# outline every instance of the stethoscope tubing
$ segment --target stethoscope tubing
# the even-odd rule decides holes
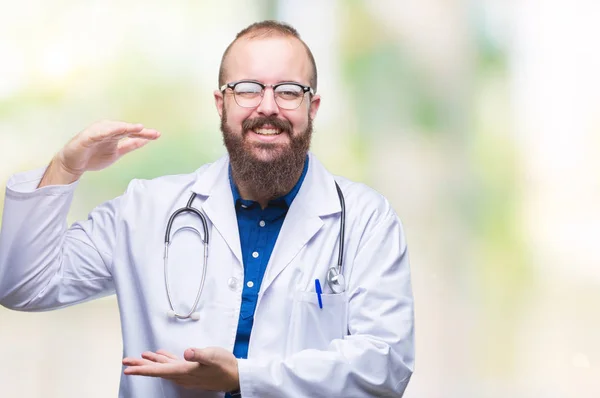
[[[171,316],[180,319],[187,319],[193,317],[203,291],[206,275],[208,260],[208,252],[209,240],[208,223],[205,215],[191,205],[196,196],[193,192],[185,207],[179,209],[172,214],[168,222],[165,235],[164,260],[165,287],[167,292],[167,298],[169,303]],[[199,216],[202,222],[204,235],[200,235],[198,231],[194,228],[190,228],[199,234],[203,242],[204,247],[202,276],[199,288],[193,305],[186,315],[181,314],[175,311],[170,288],[168,266],[168,249],[170,244],[172,224],[177,216],[186,212],[190,212]]]
[[[165,234],[164,258],[164,263],[165,285],[170,308],[169,315],[179,319],[191,319],[198,320],[196,309],[203,291],[206,275],[208,260],[208,253],[209,239],[208,222],[205,215],[191,205],[197,195],[193,192],[185,207],[176,210],[170,217],[168,221]],[[168,250],[172,239],[171,232],[172,226],[175,219],[178,215],[187,212],[194,213],[201,219],[204,235],[202,236],[194,227],[187,227],[199,234],[204,244],[204,252],[202,276],[199,288],[193,305],[187,314],[183,315],[175,311],[172,299],[169,280],[168,263]],[[341,289],[345,289],[345,285],[342,272],[343,264],[344,243],[345,229],[345,202],[343,193],[337,182],[335,182],[341,208],[341,214],[339,240],[338,260],[336,268],[330,268],[327,278],[331,287],[334,288],[331,278],[331,271],[341,277],[342,282]]]
[[[335,182],[336,188],[338,195],[340,203],[341,209],[341,215],[340,228],[339,241],[338,264],[337,263],[339,273],[342,274],[343,258],[344,249],[345,221],[345,201],[344,196],[337,182]]]

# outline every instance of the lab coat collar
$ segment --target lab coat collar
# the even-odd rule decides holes
[[[228,158],[226,155],[215,162],[204,167],[198,170],[198,177],[191,189],[201,198],[205,200],[202,206],[202,210],[213,225],[216,230],[223,238],[237,259],[240,266],[243,264],[241,250],[236,214],[228,175]]]
[[[301,203],[296,207],[302,207],[307,214],[314,216],[324,216],[339,213],[341,209],[333,177],[310,151],[309,153],[309,166],[305,180],[292,204]],[[213,163],[198,171],[199,174],[191,190],[200,196],[209,197],[217,196],[220,201],[220,207],[226,208],[230,207],[235,220],[235,211],[229,181],[228,169],[229,165],[229,156],[225,155]],[[228,189],[229,195],[224,194]]]
[[[219,183],[227,185],[229,184],[228,176],[227,172],[229,164],[229,157],[226,155],[216,161],[201,168],[197,171],[198,175],[197,179],[192,187],[192,191],[201,196],[210,196],[214,188],[218,186]]]
[[[333,175],[331,175],[313,154],[309,152],[309,168],[304,181],[292,205],[293,208],[294,203],[298,202],[298,207],[302,206],[308,215],[321,217],[341,212],[341,207],[337,192]]]
[[[334,178],[316,158],[313,154],[309,153],[310,158],[308,171],[304,181],[286,216],[261,284],[260,297],[279,274],[289,265],[299,252],[324,225],[322,217],[342,212],[341,207],[337,193]],[[204,170],[199,170],[199,176],[191,189],[199,195],[208,197],[202,207],[206,215],[224,239],[238,260],[240,265],[243,266],[237,221],[228,174],[229,158],[225,156],[209,166]]]

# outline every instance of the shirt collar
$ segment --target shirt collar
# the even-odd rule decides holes
[[[301,175],[294,187],[287,194],[283,196],[270,201],[269,204],[273,203],[278,204],[284,203],[287,208],[289,208],[301,187],[307,173],[309,160],[309,156],[307,154],[304,164],[303,170]],[[233,180],[232,175],[231,168],[231,164],[229,164],[229,179],[233,197],[235,205],[239,201],[243,201],[236,185]]]

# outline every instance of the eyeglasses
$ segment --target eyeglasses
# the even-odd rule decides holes
[[[264,96],[265,88],[272,87],[276,104],[282,109],[291,110],[297,109],[301,104],[304,98],[304,94],[307,92],[314,96],[314,92],[311,87],[302,85],[294,82],[283,82],[275,84],[271,84],[267,85],[256,81],[246,80],[232,82],[221,86],[220,91],[223,92],[227,89],[231,89],[234,95],[234,99],[239,106],[247,108],[253,108],[259,106]]]

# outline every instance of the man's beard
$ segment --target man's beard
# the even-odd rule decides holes
[[[231,131],[227,124],[227,116],[224,108],[221,120],[221,130],[223,134],[223,140],[229,154],[233,177],[237,181],[242,182],[256,192],[260,193],[261,197],[270,200],[283,196],[291,190],[298,180],[302,172],[307,153],[310,147],[311,137],[313,128],[312,121],[309,116],[307,129],[297,135],[293,135],[291,122],[274,117],[259,117],[244,120],[242,124],[242,132],[241,136]],[[248,131],[257,129],[265,125],[269,125],[274,128],[281,130],[281,134],[287,134],[289,138],[289,143],[285,145],[268,143],[249,143],[246,136]],[[253,151],[257,149],[270,152],[270,158],[267,162],[257,158]]]

